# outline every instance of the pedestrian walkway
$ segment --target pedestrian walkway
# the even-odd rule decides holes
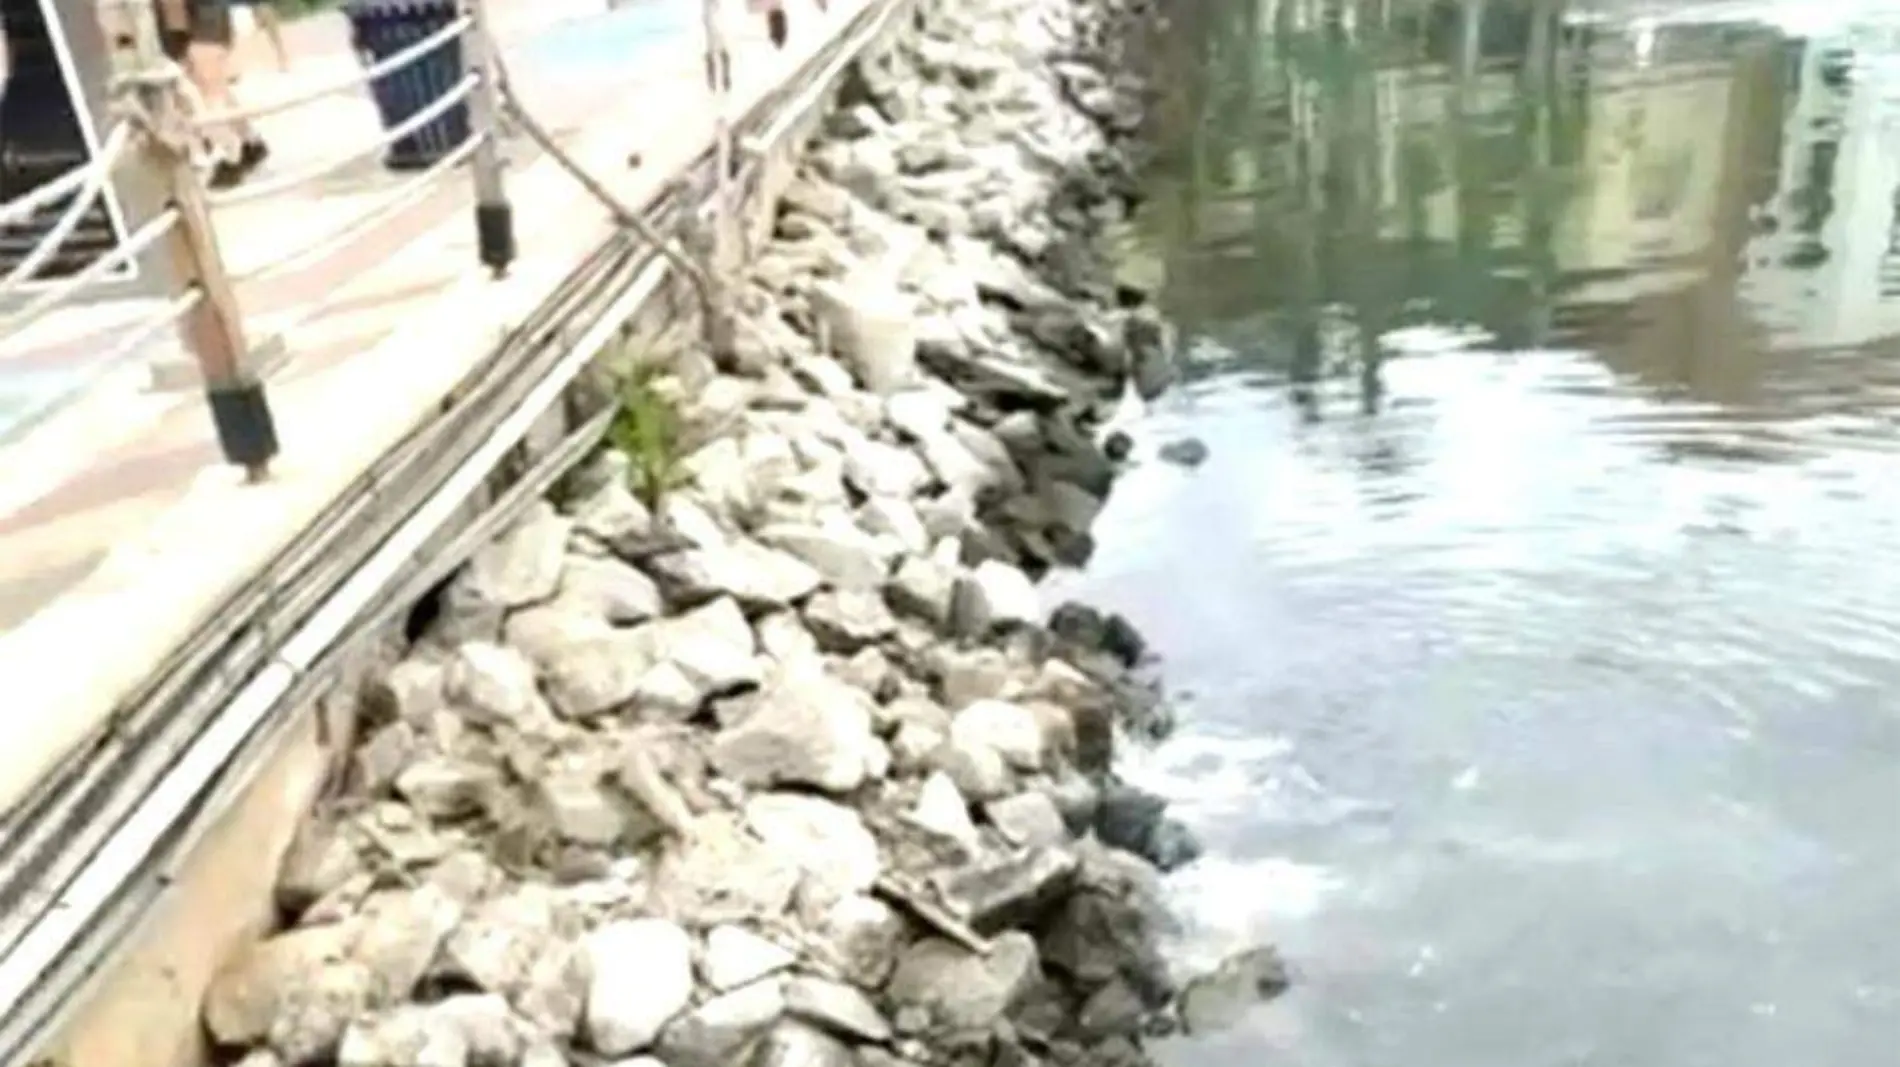
[[[208,619],[229,592],[265,565],[381,455],[428,418],[512,323],[521,321],[580,257],[610,232],[605,214],[559,169],[512,144],[510,185],[521,253],[507,280],[492,280],[477,268],[468,176],[456,173],[405,216],[292,276],[239,284],[250,333],[282,335],[284,354],[267,376],[284,450],[270,483],[249,487],[218,456],[208,415],[197,389],[156,390],[144,360],[97,373],[83,394],[0,450],[0,669],[14,704],[32,713],[10,718],[0,751],[0,812],[48,765],[93,732],[154,665]],[[694,0],[643,0],[616,10],[524,23],[505,48],[521,99],[629,203],[647,203],[710,144],[713,101],[704,84]],[[388,181],[373,165],[341,173],[329,184],[235,210],[217,223],[234,275],[352,214],[353,199]],[[870,1],[834,2],[829,13],[795,9],[791,44],[775,52],[754,24],[734,43],[735,109],[762,98]],[[376,127],[369,105],[359,96],[324,102],[320,120],[296,110],[267,120],[277,168],[320,157],[326,144],[359,143]],[[318,48],[322,22],[289,26],[296,65],[289,75],[272,74],[267,51],[250,59],[249,100],[287,92],[339,61]],[[55,360],[56,346],[0,359],[0,381],[19,368]],[[124,320],[126,308],[89,308],[85,313],[101,339]]]

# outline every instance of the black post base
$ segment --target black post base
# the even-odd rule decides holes
[[[270,405],[262,382],[252,382],[208,387],[206,392],[222,454],[230,463],[244,467],[253,478],[259,477],[280,450]]]
[[[476,204],[478,246],[480,261],[498,276],[503,274],[516,256],[516,245],[511,204],[505,202],[498,204]]]

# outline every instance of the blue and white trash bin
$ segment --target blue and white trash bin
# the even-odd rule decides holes
[[[456,0],[346,0],[342,9],[350,23],[352,44],[366,69],[444,30],[461,15]],[[457,35],[404,66],[372,80],[369,86],[384,129],[393,130],[427,109],[461,82],[465,73],[462,38]],[[467,101],[463,99],[389,146],[384,162],[391,170],[414,170],[428,167],[459,148],[472,135]]]

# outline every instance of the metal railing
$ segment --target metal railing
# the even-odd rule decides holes
[[[515,259],[513,221],[502,178],[499,56],[483,0],[443,0],[455,5],[445,24],[399,50],[287,97],[259,105],[214,111],[162,47],[158,12],[148,0],[104,0],[117,35],[110,97],[113,123],[91,159],[0,207],[0,230],[40,225],[57,212],[24,255],[0,276],[0,299],[16,298],[0,316],[0,347],[15,342],[29,329],[103,291],[100,284],[130,267],[149,263],[162,280],[157,309],[120,329],[102,362],[112,366],[143,351],[170,329],[197,366],[223,457],[256,482],[265,479],[280,448],[267,389],[256,368],[235,286],[311,266],[348,247],[423,202],[465,163],[472,172],[479,261],[498,275]],[[418,64],[439,61],[439,51],[460,45],[462,76],[366,141],[342,145],[328,158],[225,190],[211,189],[212,141],[259,118],[288,112],[330,97],[360,93],[382,79],[416,78]],[[299,191],[428,131],[459,108],[468,111],[467,135],[327,230],[233,273],[226,265],[214,223],[217,212]],[[144,223],[76,270],[50,271],[90,214],[99,211],[117,183],[135,176],[158,190],[159,206]]]

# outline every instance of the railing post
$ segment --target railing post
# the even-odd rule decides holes
[[[489,15],[487,0],[461,0],[472,24],[463,45],[464,68],[480,80],[468,99],[473,136],[481,138],[472,155],[479,260],[498,275],[504,272],[517,255],[512,210],[504,189],[500,120],[503,109],[496,41]]]
[[[144,123],[141,150],[160,181],[177,220],[164,241],[176,282],[201,296],[180,320],[180,339],[197,364],[224,459],[243,468],[250,482],[264,481],[280,448],[265,387],[251,368],[243,318],[217,244],[205,191],[189,150],[196,133],[181,104],[175,78],[181,75],[164,57],[153,7],[147,0],[122,0],[118,8],[129,34],[136,75],[122,82],[121,92],[129,92]]]

